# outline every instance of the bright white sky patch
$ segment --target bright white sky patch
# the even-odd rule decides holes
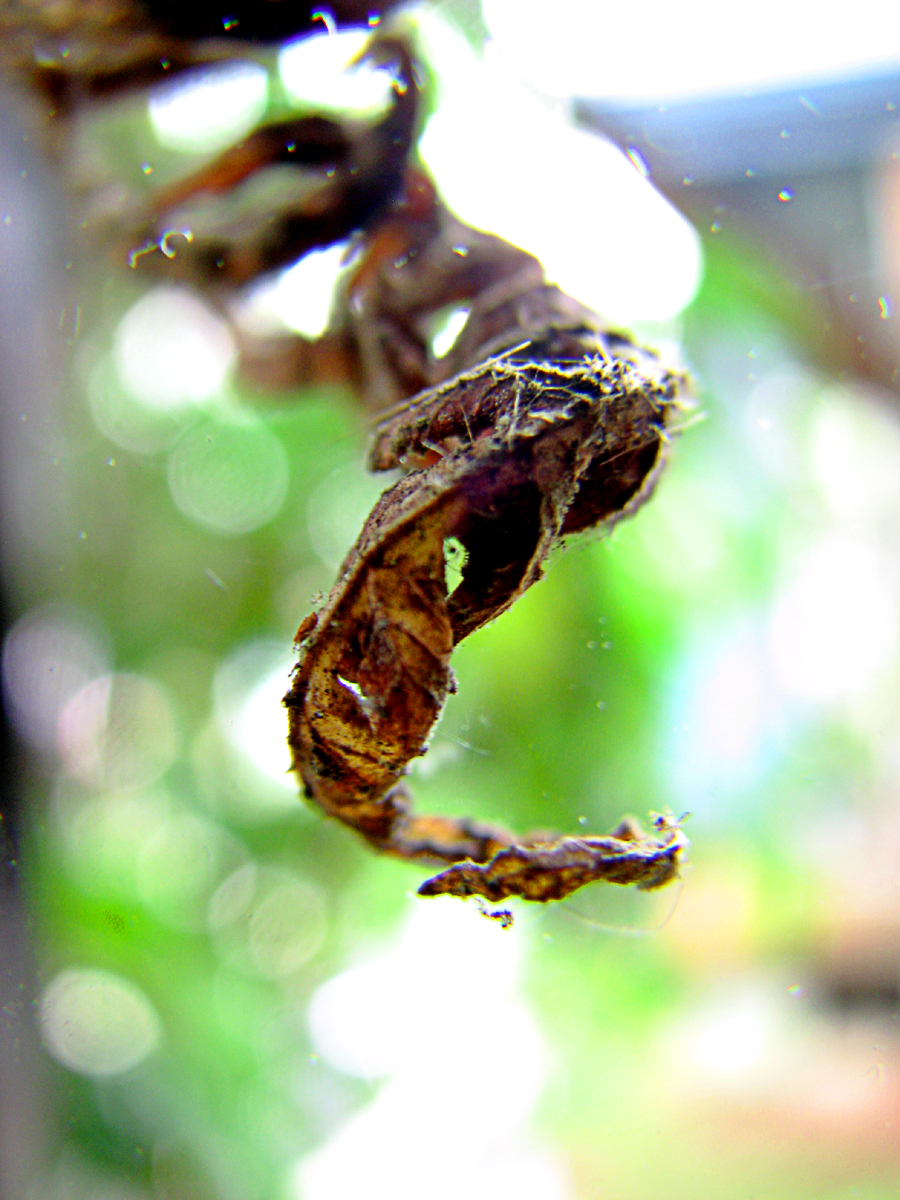
[[[513,999],[520,948],[519,935],[483,918],[475,906],[439,901],[427,904],[416,903],[398,946],[375,960],[343,972],[323,984],[312,997],[309,1016],[312,1039],[317,1051],[343,1072],[371,1079],[401,1072],[460,1069],[464,1061],[476,1061],[482,1050],[487,1054],[497,1078],[496,1102],[512,1100],[505,1095],[503,1056],[505,1048],[514,1059],[515,1052],[500,1036],[490,1052],[487,1046],[496,1035],[496,1026],[520,1011]],[[459,971],[481,983],[470,995],[446,984]],[[539,1065],[543,1059],[533,1026],[518,1051],[536,1054]],[[483,995],[491,994],[492,1006],[484,1006]],[[427,1059],[421,1054],[424,1045],[430,1047]]]
[[[278,314],[288,327],[309,337],[318,337],[327,327],[333,301],[334,287],[344,263],[346,243],[342,242],[324,249],[310,252],[293,266],[284,271],[279,278],[274,299]]]
[[[567,1189],[558,1168],[526,1132],[525,1123],[540,1091],[547,1059],[538,1029],[515,992],[520,933],[485,920],[474,906],[440,900],[416,904],[398,945],[375,960],[336,975],[316,990],[309,1010],[310,1031],[315,1048],[329,1063],[348,1073],[371,1079],[388,1076],[376,1097],[314,1153],[297,1163],[290,1194],[304,1200],[346,1200],[363,1195],[372,1200],[421,1200],[424,1188],[431,1200],[453,1200],[464,1192],[471,1200],[490,1200],[513,1193],[522,1200],[561,1200]],[[474,1081],[482,1080],[489,1107],[462,1099]]]
[[[674,5],[670,0],[637,0],[627,5],[602,5],[593,0],[556,0],[550,19],[546,5],[536,0],[483,0],[483,12],[498,51],[515,71],[545,94],[599,96],[626,102],[640,103],[664,98],[715,93],[738,93],[750,88],[775,88],[886,71],[900,67],[900,8],[894,0],[861,0],[851,11],[835,2],[811,5],[803,0],[759,0],[750,8],[723,7],[720,0],[688,0]]]
[[[282,704],[282,699],[287,689],[292,662],[283,662],[260,681],[245,699],[236,717],[234,731],[236,742],[257,768],[274,782],[282,785],[293,793],[297,786],[296,779],[290,772],[290,754],[287,747],[287,716]]]
[[[259,639],[241,645],[225,659],[216,671],[213,687],[216,714],[224,733],[257,770],[295,795],[297,783],[290,771],[290,754],[287,744],[287,715],[281,701],[288,688],[294,657],[281,641]]]
[[[149,102],[149,115],[157,137],[163,145],[180,151],[202,153],[222,148],[249,131],[265,111],[268,93],[267,71],[260,64],[235,62],[194,72],[160,86],[153,93]]]
[[[665,1032],[665,1051],[677,1076],[690,1086],[717,1092],[742,1092],[765,1079],[779,1060],[783,1063],[791,1038],[784,1025],[783,994],[766,981],[721,988],[719,993],[680,1017]]]
[[[444,356],[451,348],[466,322],[469,314],[469,308],[459,308],[450,311],[432,335],[431,344],[432,353],[437,357]]]
[[[862,520],[875,528],[880,524],[890,526],[900,519],[900,425],[893,409],[893,398],[871,390],[855,381],[851,390],[845,384],[828,388],[821,396],[813,431],[813,462],[815,478],[836,518],[851,525]]]
[[[484,68],[462,41],[438,20],[422,18],[427,44],[443,83],[440,106],[425,131],[419,147],[449,206],[466,222],[497,234],[539,256],[549,278],[589,306],[618,322],[672,318],[691,300],[699,283],[702,263],[697,233],[619,150],[603,139],[576,129],[494,62]]]
[[[704,750],[720,762],[721,767],[739,768],[747,765],[758,751],[767,697],[764,669],[751,639],[745,638],[726,645],[710,666],[710,670],[703,680],[698,697],[698,720],[705,743]]]
[[[833,700],[850,697],[866,689],[893,661],[897,640],[897,599],[889,580],[886,561],[873,546],[848,537],[834,536],[817,547],[775,604],[770,631],[772,653],[779,680],[787,693],[815,700]]]
[[[279,56],[279,67],[282,83],[295,100],[313,105],[317,108],[373,114],[390,103],[391,81],[389,73],[366,62],[350,65],[366,44],[369,36],[369,30],[355,29],[332,34],[327,32],[297,39],[285,46]]]

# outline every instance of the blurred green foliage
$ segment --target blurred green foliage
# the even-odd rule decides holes
[[[460,686],[410,784],[420,808],[500,820],[516,828],[606,831],[626,812],[690,808],[694,848],[683,891],[655,900],[611,893],[517,918],[526,954],[523,989],[551,1049],[552,1067],[529,1137],[554,1144],[570,1196],[636,1200],[734,1197],[886,1200],[897,1194],[896,1111],[888,1101],[824,1116],[804,1107],[817,1077],[801,1063],[803,1097],[774,1066],[767,1075],[686,1077],[683,1022],[720,988],[802,985],[786,1047],[817,1040],[825,1077],[846,1047],[812,981],[848,885],[807,836],[824,818],[873,813],[887,767],[877,739],[898,706],[787,703],[769,681],[750,718],[746,744],[715,763],[697,683],[724,643],[746,627],[750,649],[764,645],[767,615],[788,570],[832,522],[811,459],[810,443],[831,379],[797,347],[797,298],[740,247],[729,256],[711,248],[704,286],[680,326],[705,418],[678,441],[656,497],[634,521],[559,554],[544,579],[496,624],[470,637],[453,661]],[[397,935],[422,870],[375,857],[291,793],[239,730],[254,692],[253,663],[271,673],[281,658],[285,690],[293,632],[317,593],[326,591],[382,484],[363,473],[366,430],[351,395],[320,391],[264,401],[228,383],[224,393],[169,413],[141,407],[119,383],[109,357],[118,321],[140,294],[133,281],[78,262],[69,273],[69,296],[80,308],[46,496],[37,497],[27,573],[18,583],[22,611],[49,604],[93,627],[112,669],[156,689],[165,719],[138,705],[103,753],[159,757],[115,787],[89,763],[61,773],[47,760],[33,766],[25,875],[45,985],[67,969],[101,969],[136,985],[165,1030],[158,1047],[135,1067],[109,1076],[51,1066],[56,1164],[34,1195],[278,1198],[296,1194],[290,1171],[378,1094],[379,1082],[343,1074],[314,1051],[305,1009],[317,986]],[[218,532],[175,505],[171,463],[180,445],[236,429],[264,430],[283,451],[288,487],[276,515],[246,532]],[[778,462],[748,432],[760,383],[778,379]],[[138,162],[143,144],[130,117],[106,131],[117,156]],[[276,682],[260,710],[268,729],[284,728]],[[296,899],[296,926],[286,924],[272,895]],[[451,978],[446,989],[478,992],[479,979]],[[457,1102],[490,1106],[489,1087]],[[803,320],[817,321],[804,296]]]

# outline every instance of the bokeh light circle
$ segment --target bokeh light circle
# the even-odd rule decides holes
[[[29,611],[18,619],[8,632],[3,645],[2,662],[3,692],[8,714],[20,734],[34,747],[47,752],[56,751],[59,718],[67,703],[92,679],[105,673],[108,665],[104,631],[85,614],[63,606],[49,605]]]
[[[172,763],[178,751],[178,737],[172,704],[168,693],[155,681],[135,674],[114,673],[101,676],[75,694],[59,716],[59,740],[63,761],[70,774],[98,788],[130,788],[147,786],[160,777]]]
[[[161,1033],[160,1021],[151,1002],[137,986],[121,976],[98,969],[72,969],[61,972],[46,988],[40,1002],[40,1027],[43,1040],[50,1054],[70,1070],[90,1077],[103,1078],[121,1074],[142,1062],[157,1046]]]
[[[261,422],[230,423],[206,421],[188,431],[169,453],[167,472],[170,492],[178,509],[192,521],[217,533],[237,535],[253,531],[270,521],[281,509],[287,494],[289,473],[286,453],[280,440]]]
[[[118,446],[138,454],[150,455],[169,448],[195,415],[189,407],[159,408],[149,406],[133,396],[121,381],[112,352],[104,355],[94,364],[86,381],[87,399],[94,422],[103,435]]]
[[[198,931],[205,927],[209,899],[223,879],[246,859],[246,853],[240,843],[224,828],[211,820],[186,812],[172,814],[149,833],[140,851],[137,864],[137,885],[142,902],[160,921],[177,929]]]
[[[228,327],[198,298],[183,288],[158,287],[144,295],[124,316],[115,331],[113,352],[117,375],[123,387],[136,400],[153,410],[168,411],[209,399],[221,390],[235,360],[235,349]]]
[[[218,950],[229,965],[245,974],[273,980],[288,978],[313,957],[322,945],[327,929],[326,895],[319,886],[291,871],[247,863],[224,880],[209,901],[208,919]]]

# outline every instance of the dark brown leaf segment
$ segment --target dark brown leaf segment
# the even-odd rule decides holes
[[[448,660],[457,642],[508,608],[540,576],[548,554],[564,535],[612,523],[645,500],[661,465],[677,400],[678,379],[629,343],[615,341],[582,321],[574,328],[558,331],[502,354],[422,394],[379,426],[371,459],[378,470],[400,465],[414,469],[380,497],[323,608],[297,631],[301,652],[286,699],[294,764],[309,798],[360,833],[376,848],[401,856],[454,864],[421,886],[420,894],[482,895],[493,902],[512,895],[540,901],[560,898],[596,879],[655,888],[671,880],[687,843],[676,822],[660,817],[651,836],[629,822],[607,837],[516,838],[504,829],[468,820],[415,815],[402,777],[411,759],[425,752],[432,728],[454,683]],[[449,595],[446,582],[447,545],[461,544],[466,554],[460,583]],[[565,358],[541,362],[548,337]]]

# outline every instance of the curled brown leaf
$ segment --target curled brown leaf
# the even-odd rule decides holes
[[[627,824],[606,838],[517,838],[507,830],[469,820],[415,815],[402,778],[411,759],[424,753],[440,709],[455,686],[449,665],[452,648],[471,632],[498,616],[541,576],[547,555],[567,535],[611,524],[646,500],[665,458],[669,430],[679,407],[679,378],[631,344],[583,326],[555,332],[487,361],[422,394],[380,423],[371,460],[376,470],[402,465],[410,472],[381,495],[314,626],[308,619],[300,629],[301,653],[286,699],[293,761],[308,796],[331,815],[356,829],[376,848],[399,856],[455,864],[421,886],[420,894],[480,895],[494,902],[513,895],[540,901],[559,899],[594,879],[658,888],[674,876],[686,842],[675,821],[659,817],[653,836]],[[445,566],[451,541],[465,551],[461,580],[448,594]],[[564,360],[544,360],[548,341],[568,352]]]

